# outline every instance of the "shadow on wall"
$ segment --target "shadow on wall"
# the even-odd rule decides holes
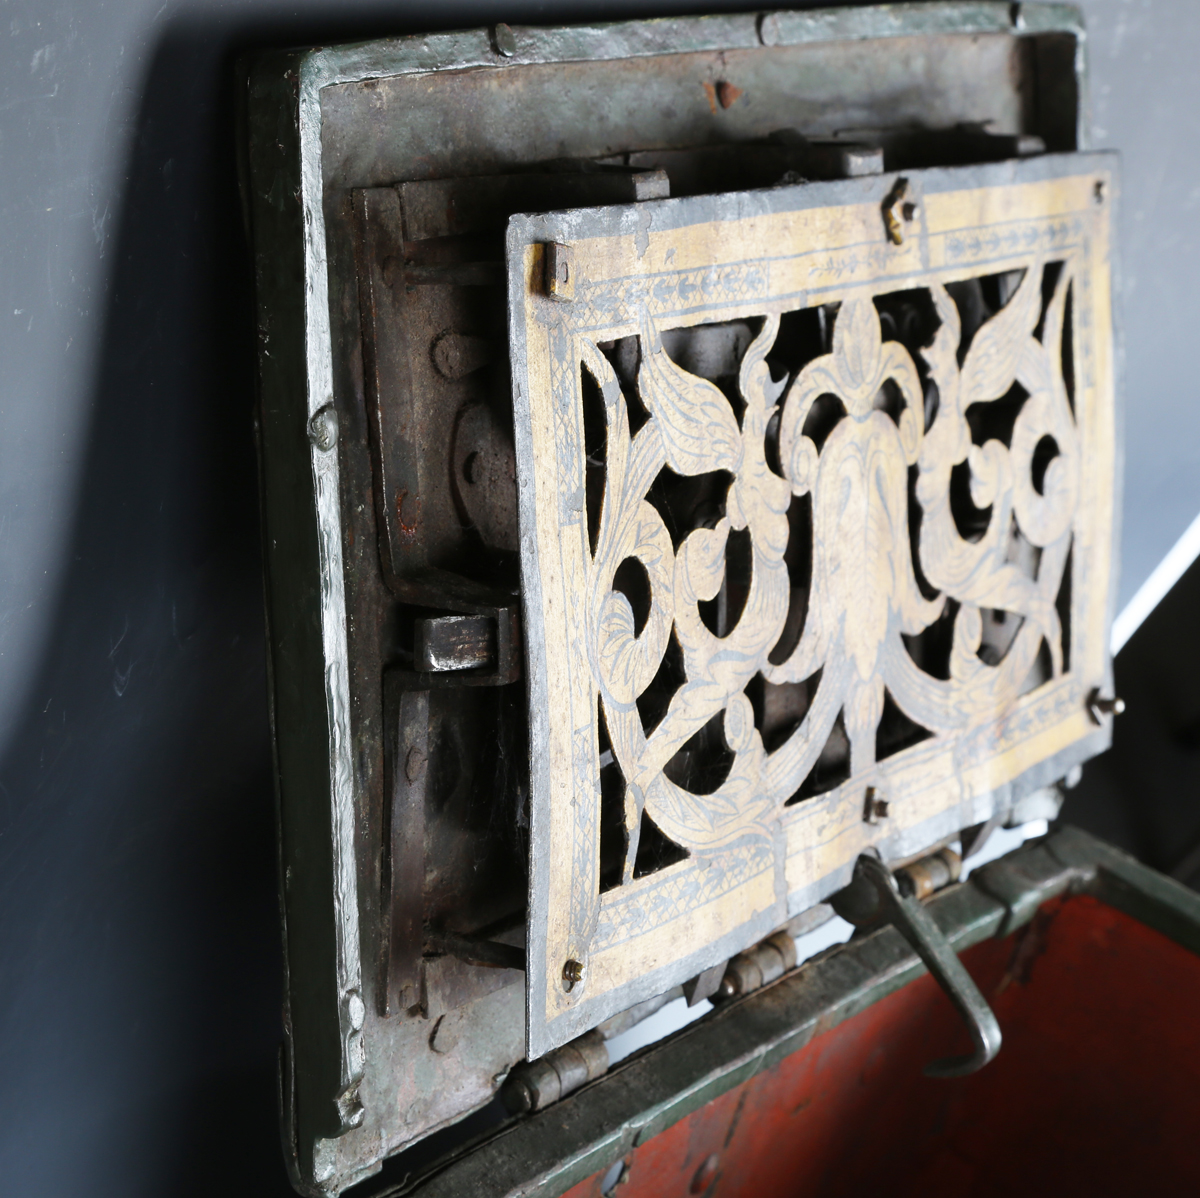
[[[4,976],[1,1170],[9,1193],[162,1195],[211,1193],[234,1166],[262,1196],[288,1192],[279,1160],[273,1059],[278,1039],[280,958],[275,898],[272,793],[251,407],[253,376],[252,306],[237,213],[222,35],[192,28],[165,36],[147,78],[118,233],[71,559],[33,701],[0,767],[5,826],[0,967]]]

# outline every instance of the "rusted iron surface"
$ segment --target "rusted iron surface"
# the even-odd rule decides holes
[[[397,580],[428,564],[493,584],[516,579],[502,560],[480,559],[478,542],[464,525],[449,462],[461,411],[471,405],[488,405],[494,394],[497,371],[487,366],[501,356],[504,342],[502,272],[478,256],[479,246],[441,237],[406,240],[403,228],[409,221],[403,189],[375,188],[355,193],[359,224],[359,296],[363,329],[362,350],[373,463],[375,509],[384,538],[379,552],[388,580]],[[500,262],[499,242],[492,247],[493,262]],[[474,358],[478,368],[464,369]],[[500,364],[499,382],[507,377]],[[500,347],[489,355],[486,346]]]
[[[383,884],[380,907],[388,932],[386,940],[385,983],[380,989],[381,1014],[394,1016],[420,1003],[424,908],[426,782],[428,775],[429,739],[429,691],[398,691],[389,707],[394,714],[386,757],[389,777],[388,848],[383,865]]]
[[[631,149],[652,150],[751,141],[791,124],[819,137],[862,128],[948,128],[960,122],[988,123],[996,133],[1021,133],[1037,121],[1038,85],[1033,41],[995,31],[966,38],[956,34],[673,53],[668,41],[659,57],[559,63],[512,63],[443,74],[434,85],[429,75],[396,76],[331,86],[324,97],[323,149],[325,178],[338,186],[369,187],[378,181],[433,179],[463,174],[490,174],[563,157],[600,157]],[[555,120],[529,120],[529,113],[552,113]],[[592,45],[601,49],[604,35],[596,29]],[[727,105],[716,95],[723,82]],[[452,120],[455,137],[444,136]]]

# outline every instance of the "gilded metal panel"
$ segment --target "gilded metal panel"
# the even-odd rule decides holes
[[[1107,739],[1087,701],[1106,682],[1115,454],[1110,247],[1115,162],[1099,154],[512,219],[508,257],[533,753],[528,1052],[536,1056],[646,996],[691,977],[845,884],[855,858],[872,846],[896,860],[991,814],[1006,789],[1095,752]],[[734,380],[691,375],[666,349],[672,331],[742,320],[754,330]],[[716,496],[707,515],[680,529],[662,493],[681,480],[702,480]],[[603,811],[615,769],[621,794],[607,834],[620,840],[620,868],[602,874]],[[547,288],[547,246],[568,247],[574,298]],[[798,349],[797,312],[816,320],[817,351]],[[845,779],[820,786],[820,762],[845,756]],[[687,767],[706,744],[722,757],[704,776]],[[638,852],[649,836],[674,848],[652,860]],[[668,699],[650,711],[646,699],[668,672]],[[732,568],[737,538],[749,563]]]

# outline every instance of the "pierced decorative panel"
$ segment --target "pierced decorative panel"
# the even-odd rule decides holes
[[[1110,249],[1114,161],[1092,154],[512,219],[508,250],[533,759],[528,1048],[532,1057],[736,952],[847,883],[855,857],[874,844],[889,861],[913,854],[1009,805],[1018,792],[1052,781],[1108,743],[1088,698],[1106,683],[1115,466]]]

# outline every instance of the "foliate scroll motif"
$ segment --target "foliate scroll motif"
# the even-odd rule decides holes
[[[772,839],[782,812],[841,736],[850,775],[869,784],[876,769],[886,696],[919,736],[960,732],[1002,713],[1022,692],[1064,670],[1064,643],[1058,607],[1079,493],[1079,443],[1062,361],[1071,273],[1063,263],[1036,263],[990,282],[1011,292],[981,323],[980,282],[928,286],[910,304],[929,313],[925,339],[885,338],[881,313],[894,325],[887,299],[863,288],[822,312],[823,349],[795,369],[786,366],[779,316],[761,316],[726,388],[685,368],[664,347],[669,332],[643,313],[633,368],[616,369],[613,351],[583,341],[580,367],[601,398],[603,483],[581,616],[612,766],[619,772],[620,880],[633,878],[646,816],[668,841],[699,856],[747,839]],[[793,725],[764,745],[764,690],[801,689]],[[660,493],[685,479],[711,501],[693,504],[687,528]],[[688,765],[702,743],[717,741],[724,759],[716,784]],[[648,717],[646,698],[668,673],[675,677],[664,711]],[[945,648],[932,668],[922,646],[933,638]],[[735,575],[735,542],[743,548]]]
[[[744,687],[760,669],[778,635],[788,608],[789,576],[783,559],[788,540],[789,486],[766,465],[766,430],[782,386],[773,382],[764,359],[776,336],[778,320],[768,320],[743,359],[738,382],[746,406],[740,426],[727,398],[712,382],[686,373],[671,360],[648,322],[643,329],[638,389],[651,419],[630,439],[627,404],[614,371],[596,350],[588,349],[584,361],[601,383],[607,420],[606,488],[589,590],[589,654],[602,699],[611,747],[625,780],[628,850],[624,873],[631,877],[643,808],[670,839],[688,848],[716,848],[753,833],[767,836],[778,805],[761,784],[767,760]],[[690,530],[676,552],[662,516],[644,497],[664,466],[685,478],[726,471],[731,477],[722,513],[713,525]],[[723,736],[735,759],[727,777],[717,789],[700,797],[672,782],[663,769],[693,735],[723,711]],[[699,604],[716,598],[723,582],[726,544],[732,530],[749,530],[752,548],[749,588],[738,625],[723,637],[713,634],[701,617]],[[659,670],[673,628],[681,652],[686,680],[672,696],[667,713],[648,736],[636,704]],[[650,612],[639,635],[628,597],[612,588],[617,568],[631,556],[642,564],[650,583]]]

